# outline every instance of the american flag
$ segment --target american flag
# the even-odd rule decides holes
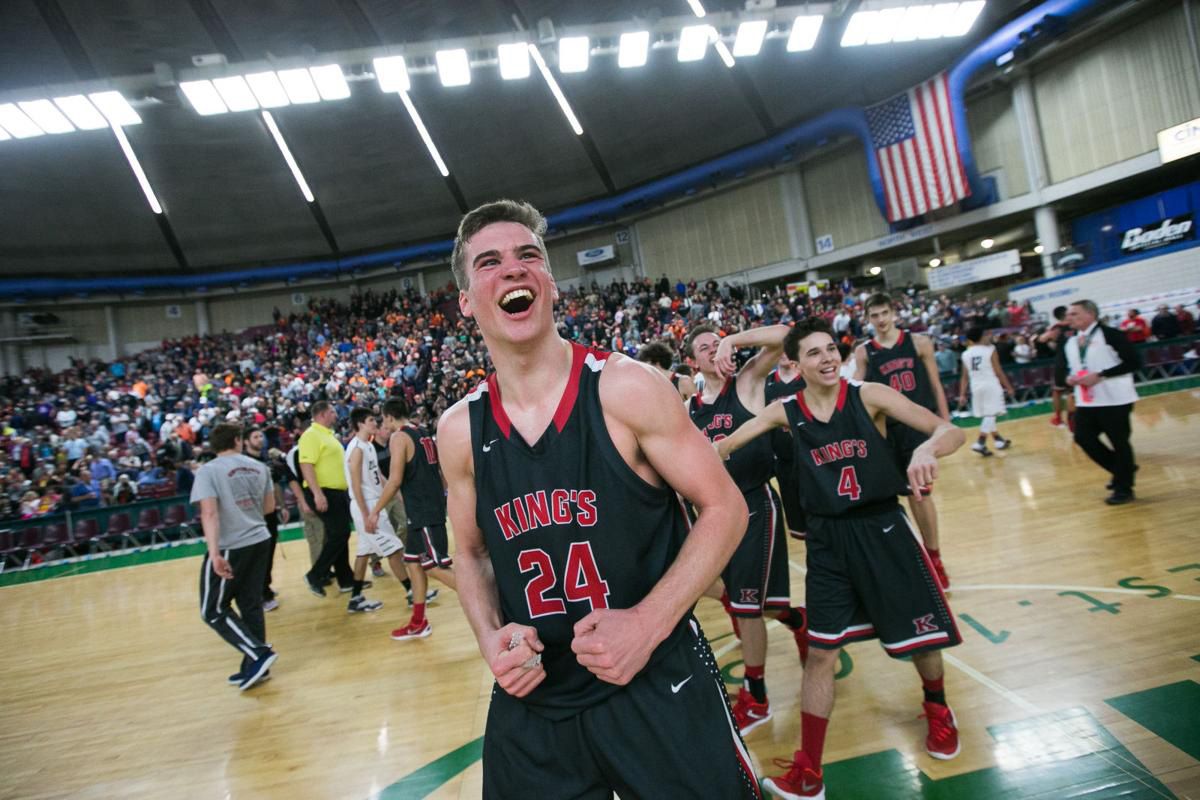
[[[946,74],[944,73],[865,110],[884,185],[888,220],[892,222],[917,216],[931,210],[948,206],[968,196],[970,189],[959,157]]]

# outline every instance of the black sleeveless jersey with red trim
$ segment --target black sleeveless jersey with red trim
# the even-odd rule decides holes
[[[414,447],[414,455],[405,465],[401,488],[405,510],[410,526],[415,528],[444,525],[446,520],[446,497],[438,457],[436,439],[430,431],[412,425],[401,428],[401,432],[410,438]]]
[[[736,379],[728,379],[712,403],[704,403],[701,398],[702,391],[693,395],[688,405],[690,418],[711,442],[717,442],[731,435],[739,428],[756,416],[744,407],[736,391]],[[770,437],[758,437],[725,460],[726,469],[744,495],[759,490],[770,480],[773,467],[773,455]]]
[[[896,344],[891,347],[883,347],[873,337],[865,344],[868,361],[865,381],[887,384],[913,402],[937,413],[937,403],[927,370],[918,355],[913,335],[901,330]]]
[[[895,499],[898,495],[907,491],[907,483],[897,467],[890,447],[865,408],[860,395],[861,383],[842,380],[835,410],[827,423],[814,418],[806,404],[804,391],[783,401],[793,440],[795,469],[799,475],[800,501],[806,513],[822,516],[839,516],[863,507]]]
[[[502,622],[534,626],[545,647],[543,657],[547,678],[525,699],[539,714],[556,719],[568,718],[622,688],[601,681],[579,664],[571,648],[574,624],[597,608],[632,608],[650,592],[674,561],[686,536],[686,519],[675,491],[647,483],[627,464],[608,434],[599,394],[601,373],[611,354],[574,345],[569,381],[551,423],[538,441],[530,445],[512,425],[504,409],[494,373],[468,396],[476,495],[476,519],[490,556],[499,595]],[[650,658],[653,664],[676,643],[686,630],[686,615]]]
[[[778,369],[774,369],[768,375],[765,388],[765,399],[768,404],[780,398],[793,395],[805,388],[806,384],[803,378],[798,375],[790,381],[783,381]]]

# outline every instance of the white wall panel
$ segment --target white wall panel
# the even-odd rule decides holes
[[[805,163],[803,167],[803,180],[805,195],[813,237],[833,236],[834,249],[885,236],[890,231],[874,199],[862,145],[855,140]]]
[[[1027,193],[1030,189],[1027,171],[1022,151],[1018,126],[1011,91],[1007,88],[970,100],[967,110],[968,123],[977,167],[983,175],[1001,170],[999,191],[1003,200]]]

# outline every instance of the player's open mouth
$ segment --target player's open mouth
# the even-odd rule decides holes
[[[528,289],[523,288],[512,290],[505,294],[501,299],[499,304],[502,310],[511,315],[517,315],[529,309],[534,301],[535,297],[533,293]]]
[[[823,376],[828,377],[833,377],[839,373],[839,369],[838,365],[829,365],[831,366],[822,367],[819,371]]]

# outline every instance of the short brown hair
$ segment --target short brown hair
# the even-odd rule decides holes
[[[545,259],[547,272],[550,268],[543,237],[547,229],[546,219],[536,208],[527,202],[501,199],[480,206],[466,214],[459,224],[452,254],[451,267],[457,286],[461,290],[469,289],[469,275],[466,262],[466,249],[470,239],[489,225],[502,222],[512,222],[522,225],[532,232]]]
[[[228,450],[235,449],[237,440],[244,438],[242,425],[224,422],[216,425],[210,433],[209,438],[210,445],[214,452],[220,453]]]
[[[693,345],[696,338],[702,334],[709,333],[716,335],[720,338],[720,329],[714,324],[709,322],[705,322],[694,326],[689,330],[683,344],[683,352],[688,357],[694,357]]]
[[[865,309],[869,312],[871,308],[883,306],[893,307],[893,300],[888,294],[881,292],[877,292],[868,297],[865,303]]]
[[[658,366],[666,370],[670,370],[673,364],[674,356],[672,349],[665,343],[660,341],[656,341],[645,345],[640,349],[636,360]]]
[[[802,340],[813,334],[820,333],[826,333],[836,342],[836,337],[830,324],[821,317],[815,316],[803,318],[791,327],[785,337],[784,344],[784,353],[790,361],[797,361],[799,356],[799,345]]]

